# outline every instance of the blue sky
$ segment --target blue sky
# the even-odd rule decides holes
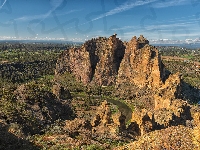
[[[61,39],[75,41],[84,41],[93,37],[101,36],[105,36],[107,37],[117,32],[119,38],[123,40],[128,40],[134,35],[138,36],[142,34],[149,39],[168,39],[177,40],[194,39],[200,37],[200,0],[122,0],[47,0],[0,0],[0,39]]]

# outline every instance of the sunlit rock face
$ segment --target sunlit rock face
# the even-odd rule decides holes
[[[190,141],[189,149],[195,149],[195,145],[199,145],[199,139],[200,113],[198,104],[195,108],[186,101],[180,99],[182,90],[183,88],[180,73],[172,74],[166,71],[158,51],[154,46],[149,45],[149,41],[142,36],[142,35],[138,38],[134,36],[129,42],[123,42],[116,37],[116,35],[113,35],[108,38],[103,38],[101,37],[87,41],[79,48],[72,48],[64,52],[58,60],[55,72],[57,77],[65,72],[69,72],[75,76],[76,80],[80,81],[86,85],[90,84],[102,86],[114,85],[115,88],[114,93],[116,97],[123,95],[126,100],[132,104],[134,104],[134,110],[129,125],[126,125],[125,120],[125,116],[121,112],[112,114],[110,105],[107,101],[103,101],[100,106],[96,110],[96,112],[89,123],[91,132],[94,135],[100,136],[109,133],[108,137],[116,137],[118,131],[122,131],[127,133],[133,137],[138,137],[138,140],[127,146],[131,149],[140,149],[144,148],[144,141],[148,141],[150,139],[155,142],[155,145],[147,143],[147,147],[151,149],[161,149],[166,141],[165,134],[170,140],[168,143],[174,144],[174,137],[178,137],[177,140],[181,140],[185,133]],[[180,136],[170,136],[174,134]],[[58,90],[54,93],[59,93]],[[155,146],[160,144],[160,147]],[[177,149],[181,149],[179,146]]]
[[[170,76],[166,75],[166,71],[158,51],[154,46],[149,45],[149,41],[141,35],[138,39],[135,35],[129,42],[123,42],[114,34],[108,38],[104,37],[101,37],[87,41],[79,48],[71,48],[63,53],[59,58],[57,62],[55,73],[55,78],[60,75],[66,72],[71,74],[79,81],[86,85],[91,84],[98,86],[102,86],[114,85],[116,90],[115,94],[121,96],[126,97],[135,97],[146,103],[146,105],[160,107],[165,104],[170,102],[172,98],[165,96],[166,98],[162,97],[163,92],[168,95],[172,94],[172,97],[177,98],[180,84],[180,76],[177,74]],[[168,86],[172,86],[173,90],[169,90]],[[159,102],[161,98],[163,102]],[[155,98],[158,101],[154,101]],[[165,98],[165,103],[163,100]]]
[[[125,52],[124,57],[120,65],[119,72],[118,70],[117,86],[119,86],[127,83],[135,85],[139,87],[140,88],[146,87],[151,88],[155,88],[153,89],[160,87],[165,78],[165,74],[164,65],[162,64],[160,56],[157,49],[154,47],[149,45],[149,41],[147,40],[141,35],[138,39],[134,36],[127,44]]]
[[[164,67],[161,61],[160,55],[158,54],[158,50],[154,47],[149,45],[149,41],[145,39],[142,35],[138,38],[134,37],[127,43],[124,43],[116,37],[116,33],[108,38],[100,37],[96,39],[92,39],[86,42],[79,48],[73,48],[66,50],[58,60],[55,72],[56,76],[66,71],[75,75],[76,79],[84,83],[84,84],[93,83],[100,85],[112,85],[116,84],[118,85],[129,82],[141,88],[146,86],[150,88],[155,88],[159,87],[165,79],[165,72]]]
[[[108,38],[100,37],[96,39],[92,39],[86,42],[79,48],[73,48],[68,50],[64,52],[62,56],[58,59],[56,68],[55,73],[57,75],[61,74],[66,71],[67,71],[75,75],[76,79],[86,84],[90,83],[90,82],[94,83],[98,85],[111,85],[115,83],[115,80],[118,72],[119,66],[124,54],[125,47],[122,41],[117,38],[116,39],[116,35],[117,34],[113,35]]]
[[[125,97],[133,95],[133,97],[137,97],[148,105],[159,107],[159,108],[166,104],[168,105],[173,98],[177,98],[180,84],[180,76],[177,74],[170,76],[166,74],[165,68],[161,60],[158,50],[153,46],[149,45],[149,41],[141,35],[138,39],[135,35],[129,42],[122,42],[115,34],[107,38],[101,37],[87,41],[79,48],[72,48],[64,52],[58,59],[55,72],[55,76],[59,76],[65,72],[68,72],[74,75],[77,81],[81,81],[84,85],[91,84],[99,86],[103,86],[114,85],[116,89],[116,95],[125,95]],[[165,96],[163,97],[163,93]]]

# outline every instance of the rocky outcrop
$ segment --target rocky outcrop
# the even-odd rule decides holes
[[[93,130],[92,128],[93,133],[100,133],[104,134],[105,133],[110,133],[112,137],[113,136],[117,134],[118,134],[118,132],[126,129],[125,121],[126,117],[120,112],[113,114],[112,114],[110,109],[110,105],[106,100],[101,103],[101,104],[98,108],[96,113],[91,121],[91,126],[92,124]]]
[[[118,142],[122,138],[119,134],[119,129],[120,131],[121,127],[125,126],[125,117],[119,112],[112,114],[110,109],[111,105],[106,100],[101,103],[101,105],[96,108],[96,112],[91,119],[81,118],[78,117],[73,120],[66,120],[61,128],[58,127],[60,126],[55,126],[60,130],[54,134],[48,134],[41,137],[46,141],[50,142],[54,142],[58,143],[59,146],[66,142],[68,149],[72,149],[76,147],[78,147],[82,149],[90,149],[85,147],[87,147],[87,145],[94,145],[101,146],[102,149],[112,149],[112,143],[104,142],[105,141],[110,141],[114,143]],[[97,148],[93,148],[92,146],[92,149],[99,149]]]
[[[52,90],[53,94],[57,96],[56,97],[59,99],[62,99],[63,100],[72,98],[70,91],[66,89],[59,84],[57,83],[58,84],[54,84]]]
[[[9,114],[7,117],[8,122],[13,123],[19,123],[22,127],[23,125],[23,131],[28,134],[31,134],[40,133],[42,129],[43,129],[48,125],[52,124],[55,120],[60,119],[72,119],[73,117],[73,112],[71,108],[68,103],[64,102],[62,102],[56,99],[55,95],[45,89],[45,87],[41,85],[34,82],[30,83],[28,83],[21,85],[14,91],[13,98],[14,103],[12,108],[15,113],[16,114]]]
[[[178,97],[180,94],[180,90],[181,78],[179,74],[180,73],[178,73],[170,75],[168,79],[161,85],[157,92],[154,96],[155,104],[155,109],[168,108],[169,108],[171,104],[174,99],[178,98]]]
[[[168,107],[149,111],[145,109],[141,111],[137,110],[133,112],[132,117],[131,123],[128,128],[128,132],[138,136],[137,140],[131,143],[121,147],[117,147],[116,149],[142,149],[140,150],[147,149],[191,149],[198,150],[200,147],[200,140],[199,142],[200,134],[200,113],[198,107],[191,106],[185,101],[179,99],[175,99]]]
[[[127,129],[128,133],[134,135],[138,137],[135,141],[125,145],[125,146],[115,148],[116,150],[121,149],[121,150],[126,149],[142,149],[140,150],[147,149],[191,149],[198,150],[200,147],[200,139],[199,141],[200,135],[200,112],[198,106],[194,107],[189,104],[185,101],[178,99],[174,99],[168,107],[157,108],[153,110],[149,110],[145,109],[141,110],[135,110],[132,115],[131,123]]]
[[[141,35],[139,38],[134,37],[128,42],[123,42],[116,38],[116,34],[108,38],[104,38],[100,37],[96,39],[89,40],[79,48],[72,48],[62,54],[57,63],[55,74],[58,76],[66,72],[73,74],[75,78],[85,84],[102,86],[113,85],[115,86],[114,96],[121,96],[126,98],[126,102],[130,103],[132,107],[134,102],[134,111],[129,125],[127,127],[125,121],[126,117],[120,112],[112,114],[110,105],[107,101],[103,101],[101,105],[96,109],[96,113],[88,124],[90,125],[90,129],[87,129],[87,132],[92,132],[89,135],[93,137],[102,139],[106,138],[113,139],[116,137],[124,136],[124,138],[139,140],[127,146],[131,149],[146,149],[168,149],[176,147],[180,149],[186,146],[187,141],[180,145],[180,140],[184,134],[191,134],[186,136],[189,138],[190,146],[195,149],[195,144],[199,145],[199,127],[200,117],[199,108],[195,108],[188,103],[188,102],[181,99],[182,83],[180,73],[172,74],[168,71],[166,71],[158,51],[154,46],[149,45],[149,41]],[[69,123],[69,126],[75,126],[78,133],[81,134],[81,130],[85,131],[85,127],[82,128],[85,122],[72,121],[75,125]],[[177,145],[174,145],[172,137],[177,135],[179,138],[174,138]],[[55,90],[55,94],[59,95],[59,90]],[[149,139],[153,144],[148,144]],[[166,135],[167,139],[162,135]]]
[[[200,110],[197,112],[196,112],[193,114],[192,115],[194,122],[195,125],[198,126],[200,125]]]
[[[181,149],[185,150],[190,149],[198,150],[200,147],[199,142],[194,142],[194,137],[193,130],[184,126],[180,125],[178,126],[173,126],[166,129],[159,130],[148,133],[140,137],[139,138],[137,141],[131,143],[124,146],[115,148],[115,150],[121,150],[132,149],[143,150],[150,149],[155,150],[168,149],[166,150],[172,149],[176,150]]]
[[[181,85],[181,77],[179,73],[173,74],[167,74],[158,51],[155,47],[149,45],[149,41],[142,36],[142,35],[138,38],[134,36],[129,42],[122,43],[115,35],[108,38],[99,38],[90,40],[83,44],[81,48],[76,48],[66,51],[60,59],[59,59],[57,64],[56,75],[62,74],[63,71],[67,71],[75,75],[76,78],[86,84],[89,83],[94,83],[98,85],[110,85],[114,84],[116,88],[116,93],[119,95],[126,93],[134,99],[136,103],[140,103],[137,107],[145,108],[143,113],[133,114],[132,121],[132,125],[139,128],[138,134],[144,134],[157,128],[165,128],[173,124],[185,124],[187,119],[191,119],[189,108],[186,102],[177,99],[180,97]],[[109,107],[105,104],[99,113],[91,123],[94,126],[110,124],[111,120]],[[105,112],[102,111],[106,108]]]
[[[135,110],[132,115],[132,119],[131,120],[132,124],[136,124],[139,127],[137,131],[136,131],[139,135],[143,135],[151,131],[155,130],[162,129],[172,126],[180,125],[184,125],[186,126],[188,121],[192,120],[193,118],[190,111],[190,106],[185,101],[177,99],[176,99],[172,101],[169,106],[164,107],[157,109],[159,108],[157,108],[153,110],[141,109],[143,110]]]
[[[60,122],[60,124],[56,124],[56,126],[51,126],[54,127],[49,129],[52,129],[53,133],[49,134],[42,135],[39,144],[41,140],[48,143],[54,143],[54,147],[55,149],[55,145],[58,145],[58,149],[64,144],[64,148],[71,149],[78,148],[76,147],[83,149],[98,149],[98,147],[101,147],[101,149],[112,149],[113,146],[112,143],[116,143],[120,141],[122,138],[119,133],[121,129],[121,127],[125,125],[125,117],[119,112],[112,114],[111,109],[111,104],[109,103],[105,100],[98,106],[92,106],[96,108],[91,119],[91,117],[85,117],[88,115],[84,115],[84,117],[80,116],[72,120],[68,120]],[[84,114],[84,111],[82,111],[82,114]],[[109,141],[111,142],[106,142]]]
[[[112,115],[112,119],[114,124],[118,125],[120,131],[124,131],[126,128],[126,117],[127,116],[123,115],[120,111]]]
[[[176,84],[176,81],[173,81],[174,77],[178,83],[180,79],[179,75],[173,75],[168,79],[165,69],[158,51],[154,46],[149,46],[149,41],[142,36],[142,35],[138,38],[134,36],[128,43],[124,42],[124,43],[116,37],[116,33],[108,38],[100,37],[96,39],[92,39],[86,42],[79,48],[72,48],[64,52],[60,57],[57,62],[56,70],[55,71],[55,75],[58,76],[65,72],[69,72],[75,76],[76,80],[80,81],[85,84],[93,83],[99,86],[106,85],[115,85],[116,89],[115,95],[125,95],[126,98],[128,94],[131,97],[137,97],[141,99],[145,99],[148,97],[154,97],[154,95],[160,88],[160,93],[169,86],[173,82],[177,85],[177,89],[174,84],[173,90],[174,89],[172,96],[177,97],[178,92],[175,90],[178,90],[179,83]],[[159,95],[155,98],[160,99]],[[150,100],[150,104],[153,99]]]
[[[197,126],[194,127],[193,132],[192,132],[194,136],[193,137],[193,145],[194,143],[197,147],[196,148],[196,150],[199,148],[200,150],[200,123],[199,120]]]
[[[132,115],[131,123],[128,128],[129,132],[130,131],[132,126],[136,127],[138,128],[133,128],[132,130],[138,134],[135,135],[144,135],[144,134],[149,132],[153,130],[153,123],[155,123],[151,120],[153,120],[152,115],[150,112],[148,114],[147,112],[144,108],[141,112],[139,111],[134,111]]]
[[[91,120],[91,125],[94,127],[100,125],[105,126],[106,124],[110,124],[111,122],[111,111],[108,103],[106,102],[108,101],[103,101],[101,105],[98,107],[97,112],[92,121]]]
[[[115,83],[115,80],[118,72],[119,66],[124,54],[125,46],[124,46],[122,41],[117,38],[116,39],[116,34],[108,38],[98,37],[100,38],[90,40],[85,43],[79,48],[72,48],[64,52],[60,58],[58,59],[56,68],[55,72],[55,76],[63,73],[66,71],[75,75],[76,79],[79,81],[83,82],[85,84],[92,82],[98,85],[110,85]]]
[[[160,87],[165,78],[165,72],[163,64],[162,64],[160,56],[157,49],[154,47],[149,45],[149,42],[141,35],[138,39],[134,36],[127,44],[123,60],[122,61],[118,72],[117,85],[118,86],[125,84],[130,84],[135,85],[140,88],[146,87],[151,88],[155,88],[153,89]]]
[[[69,120],[68,119],[65,123],[64,129],[68,131],[69,136],[73,142],[73,143],[82,144],[82,142],[87,143],[87,144],[91,143],[91,136],[92,138],[91,131],[92,127],[89,121],[88,120],[75,118],[75,119],[71,121]],[[80,141],[82,140],[77,140],[76,137],[78,136],[83,137],[81,138],[85,140]]]
[[[83,45],[80,49],[78,48],[72,48],[63,52],[62,56],[58,59],[55,72],[55,76],[63,74],[64,72],[68,72],[74,75],[78,81],[81,81],[86,84],[87,83],[90,81],[91,75],[91,67],[89,54],[84,46]]]

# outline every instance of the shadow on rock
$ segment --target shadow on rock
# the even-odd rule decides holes
[[[40,148],[36,146],[32,143],[26,140],[16,136],[13,134],[9,132],[9,128],[3,124],[1,122],[0,124],[0,149],[3,150],[39,150]]]
[[[200,99],[200,89],[196,88],[189,84],[183,81],[181,83],[181,91],[180,98],[186,100],[190,103],[198,103],[198,102]]]
[[[43,87],[40,85],[36,83],[27,83],[29,84],[24,84],[18,87],[15,91],[12,97],[13,98],[5,99],[6,103],[5,102],[5,107],[9,107],[10,106],[12,108],[7,108],[4,112],[0,114],[1,118],[7,122],[8,124],[12,123],[16,123],[22,126],[22,129],[25,134],[41,134],[44,128],[59,119],[64,120],[68,120],[73,119],[75,115],[74,114],[69,104],[69,102],[56,99],[55,95],[48,91]],[[7,113],[7,111],[9,111],[12,113]]]

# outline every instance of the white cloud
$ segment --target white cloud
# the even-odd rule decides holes
[[[142,34],[145,37],[149,39],[170,39],[183,40],[187,38],[194,38],[199,37],[200,33],[198,29],[199,28],[196,28],[192,30],[189,29],[191,28],[174,28],[162,29],[156,30],[158,29],[152,30],[145,30],[140,28],[140,29],[134,31],[126,32],[124,34],[124,38],[127,39],[131,39],[133,35],[134,36],[138,36]]]
[[[4,0],[4,1],[0,7],[1,10],[3,6],[4,6],[7,1],[8,0]]]
[[[197,19],[194,14],[193,16],[188,16],[184,17],[176,18],[168,20],[155,21],[151,24],[146,24],[144,27],[140,26],[126,26],[118,28],[113,29],[115,30],[119,30],[120,29],[124,31],[124,35],[125,37],[130,39],[133,35],[138,35],[142,34],[147,36],[147,35],[151,38],[156,38],[157,36],[157,39],[162,38],[178,38],[183,39],[187,37],[199,37],[200,33],[199,31],[199,27],[200,19]]]
[[[123,26],[125,27],[121,27],[112,29],[114,31],[123,30],[132,29],[136,27],[134,26]]]
[[[51,14],[52,11],[50,11],[45,14],[35,15],[29,16],[25,16],[14,19],[16,21],[28,21],[37,19],[41,20],[45,20],[44,19],[52,17]],[[82,10],[72,10],[62,13],[56,14],[57,16],[61,16],[69,14],[75,12],[80,11]]]
[[[190,1],[186,0],[164,0],[164,1],[156,3],[152,6],[155,8],[161,8],[173,6],[183,5],[188,3]]]
[[[94,21],[98,20],[107,16],[111,16],[116,14],[119,13],[129,10],[135,7],[144,5],[158,1],[159,0],[141,0],[137,1],[137,0],[136,1],[132,0],[128,0],[128,1],[117,7],[103,14],[102,14],[95,18],[90,21],[88,21],[78,25],[79,26],[81,26]],[[74,26],[72,27],[66,29],[69,29],[74,28]],[[114,30],[116,29],[111,29]]]
[[[100,15],[100,16],[97,17],[92,20],[93,21],[103,18],[107,16],[109,16],[119,13],[126,11],[135,7],[145,5],[156,1],[158,0],[143,0],[135,1],[131,0],[131,1],[126,2],[118,7],[115,8],[105,13]]]

